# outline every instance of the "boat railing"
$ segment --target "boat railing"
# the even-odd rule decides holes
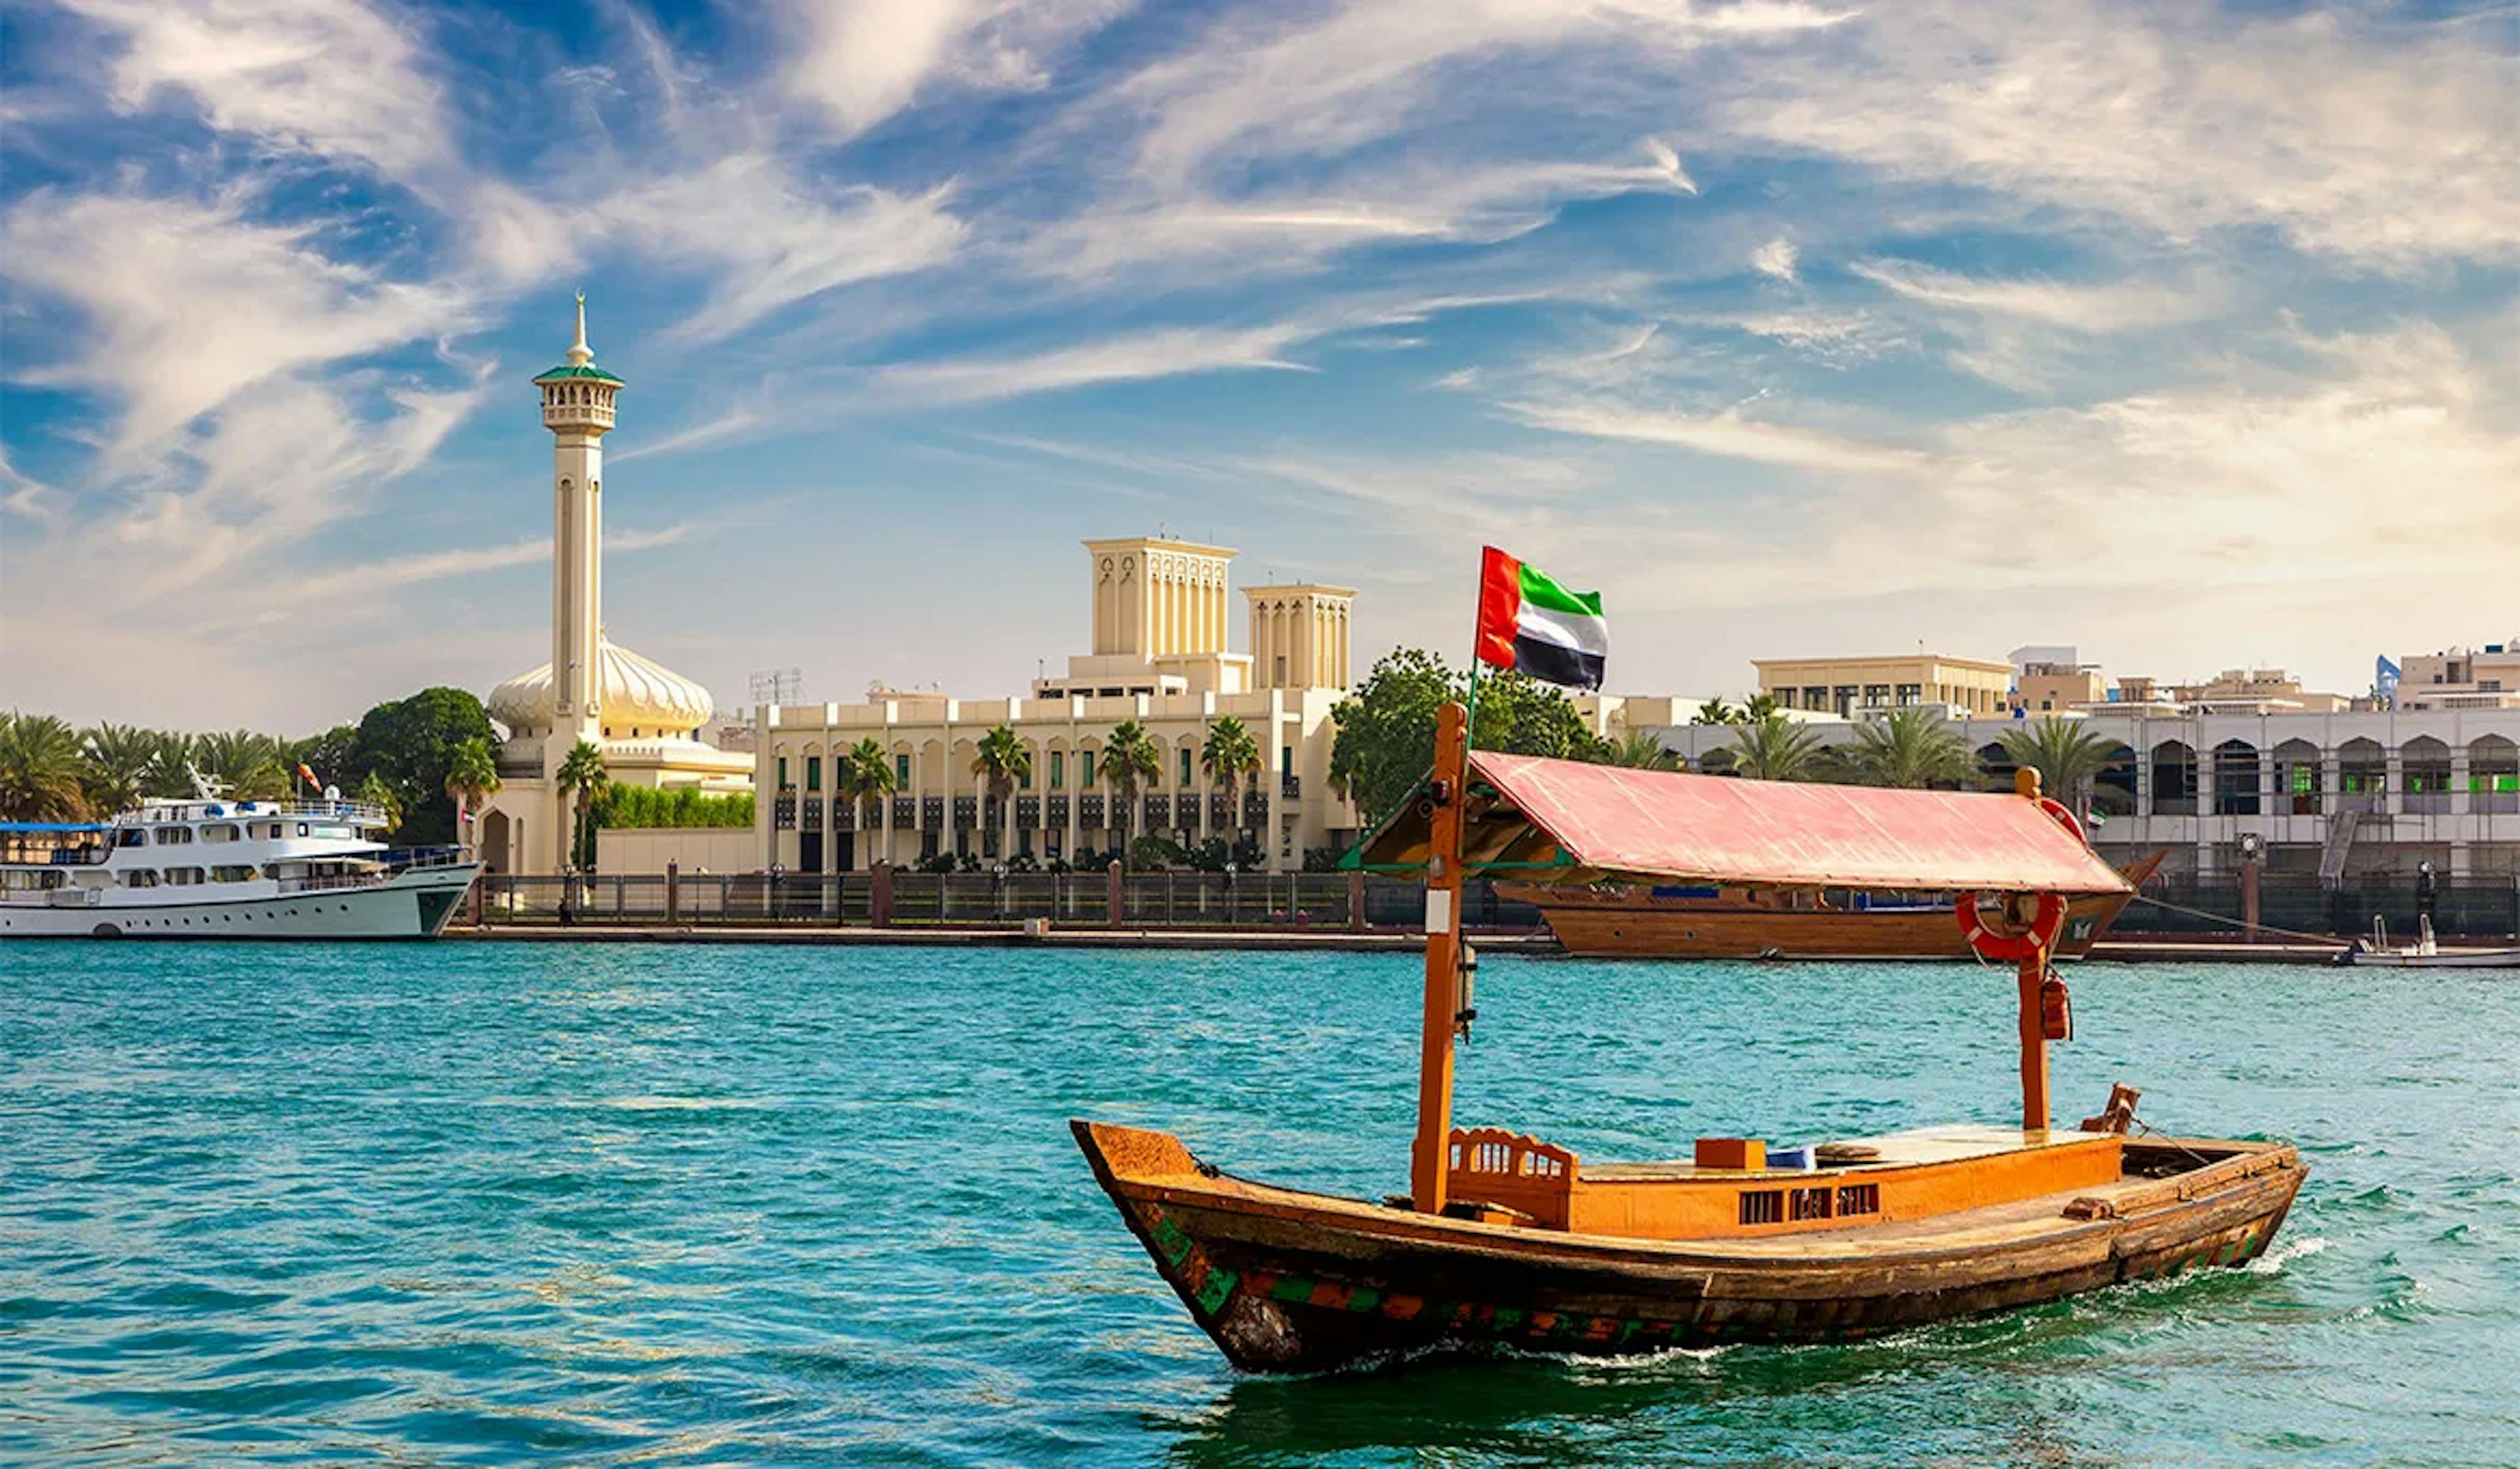
[[[392,849],[377,858],[392,872],[419,869],[438,868],[463,865],[473,860],[471,849],[460,844],[420,848]]]
[[[292,799],[245,801],[222,799],[205,802],[195,800],[143,803],[144,819],[158,813],[181,813],[180,820],[249,820],[277,818],[334,820],[380,826],[389,824],[385,809],[376,804],[349,800],[308,800]]]
[[[283,895],[314,891],[344,890],[380,886],[387,877],[382,871],[332,873],[283,877],[278,880],[278,891]]]

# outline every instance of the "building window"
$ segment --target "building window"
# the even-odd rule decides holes
[[[899,788],[907,789],[911,779],[911,758],[906,752],[895,756],[896,776],[896,783]]]
[[[1922,703],[1922,686],[1918,684],[1902,684],[1897,686],[1896,696],[1898,704],[1903,707],[1912,707]]]
[[[806,761],[806,777],[805,789],[809,792],[818,792],[822,787],[822,760],[820,756],[807,756]]]
[[[1053,750],[1049,757],[1049,785],[1052,790],[1063,789],[1064,778],[1064,751]]]
[[[1186,789],[1192,785],[1192,752],[1187,745],[1179,750],[1179,785]]]
[[[1829,690],[1825,687],[1806,686],[1802,690],[1802,707],[1814,711],[1824,711],[1828,706]]]
[[[1080,788],[1092,789],[1096,781],[1096,752],[1088,750],[1080,752]]]
[[[1868,706],[1879,707],[1889,704],[1891,693],[1890,685],[1870,685],[1864,688],[1864,701]]]
[[[782,756],[777,759],[777,786],[784,789],[788,785],[788,761],[786,757]]]

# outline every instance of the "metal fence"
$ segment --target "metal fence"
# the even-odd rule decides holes
[[[2384,921],[2391,935],[2402,939],[2413,936],[2425,902],[2412,878],[2376,879],[2326,889],[2314,874],[2266,872],[2260,876],[2258,922],[2262,928],[2343,938],[2369,934],[2375,916]],[[2149,881],[2112,928],[2119,934],[2228,934],[2242,921],[2242,884],[2236,872],[2206,875],[2188,874]],[[2441,938],[2500,939],[2520,937],[2520,877],[2440,877],[2430,905],[2434,932]],[[2180,913],[2160,904],[2195,912]]]
[[[1377,875],[1168,872],[1124,874],[1115,914],[1108,873],[931,874],[894,871],[889,877],[889,925],[1016,928],[1029,918],[1048,919],[1054,926],[1200,929],[1303,928],[1414,928],[1423,920],[1424,887],[1418,881]],[[550,923],[565,921],[606,924],[831,924],[865,926],[874,923],[878,882],[868,874],[750,874],[567,876],[485,875],[479,883],[480,917],[487,923]],[[1527,932],[1543,924],[1536,907],[1499,898],[1490,883],[1474,880],[1463,890],[1463,922],[1471,928]]]

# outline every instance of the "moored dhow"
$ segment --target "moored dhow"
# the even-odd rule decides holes
[[[1839,1340],[2059,1299],[2131,1279],[2246,1262],[2268,1249],[2305,1178],[2298,1151],[2283,1142],[2135,1135],[2137,1091],[2121,1086],[2101,1113],[2070,1131],[2050,1127],[2047,1045],[2071,1037],[2071,1004],[2049,962],[2070,908],[2129,891],[2025,771],[2016,794],[1855,789],[1627,770],[1467,751],[1465,711],[1443,706],[1433,775],[1361,853],[1372,868],[1424,872],[1429,887],[1418,1109],[1409,1193],[1377,1203],[1274,1186],[1229,1175],[1166,1133],[1077,1120],[1071,1127],[1102,1186],[1193,1317],[1237,1368],[1312,1371],[1411,1352],[1504,1345],[1578,1355],[1618,1355],[1677,1346]],[[2016,1127],[1944,1126],[1771,1153],[1759,1138],[1699,1138],[1688,1161],[1603,1166],[1515,1130],[1452,1126],[1454,1045],[1477,1016],[1458,915],[1462,878],[1474,872],[1748,887],[1949,891],[1974,952],[2013,968],[2019,1003],[2022,1116]]]
[[[435,937],[442,932],[480,868],[462,848],[393,850],[376,837],[390,825],[386,812],[374,805],[329,798],[317,800],[151,800],[105,823],[0,823],[0,937],[384,939]]]

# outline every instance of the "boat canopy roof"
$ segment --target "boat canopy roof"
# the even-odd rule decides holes
[[[2111,894],[2129,891],[2123,878],[2035,802],[2015,794],[1887,789],[1644,771],[1546,758],[1473,751],[1463,828],[1463,859],[1468,872],[1511,873],[1536,881],[1590,881],[1614,875],[1749,886]],[[1414,797],[1350,854],[1347,865],[1380,869],[1422,868],[1429,857],[1431,807]]]
[[[84,823],[0,823],[0,833],[101,833],[112,829],[109,824]]]

